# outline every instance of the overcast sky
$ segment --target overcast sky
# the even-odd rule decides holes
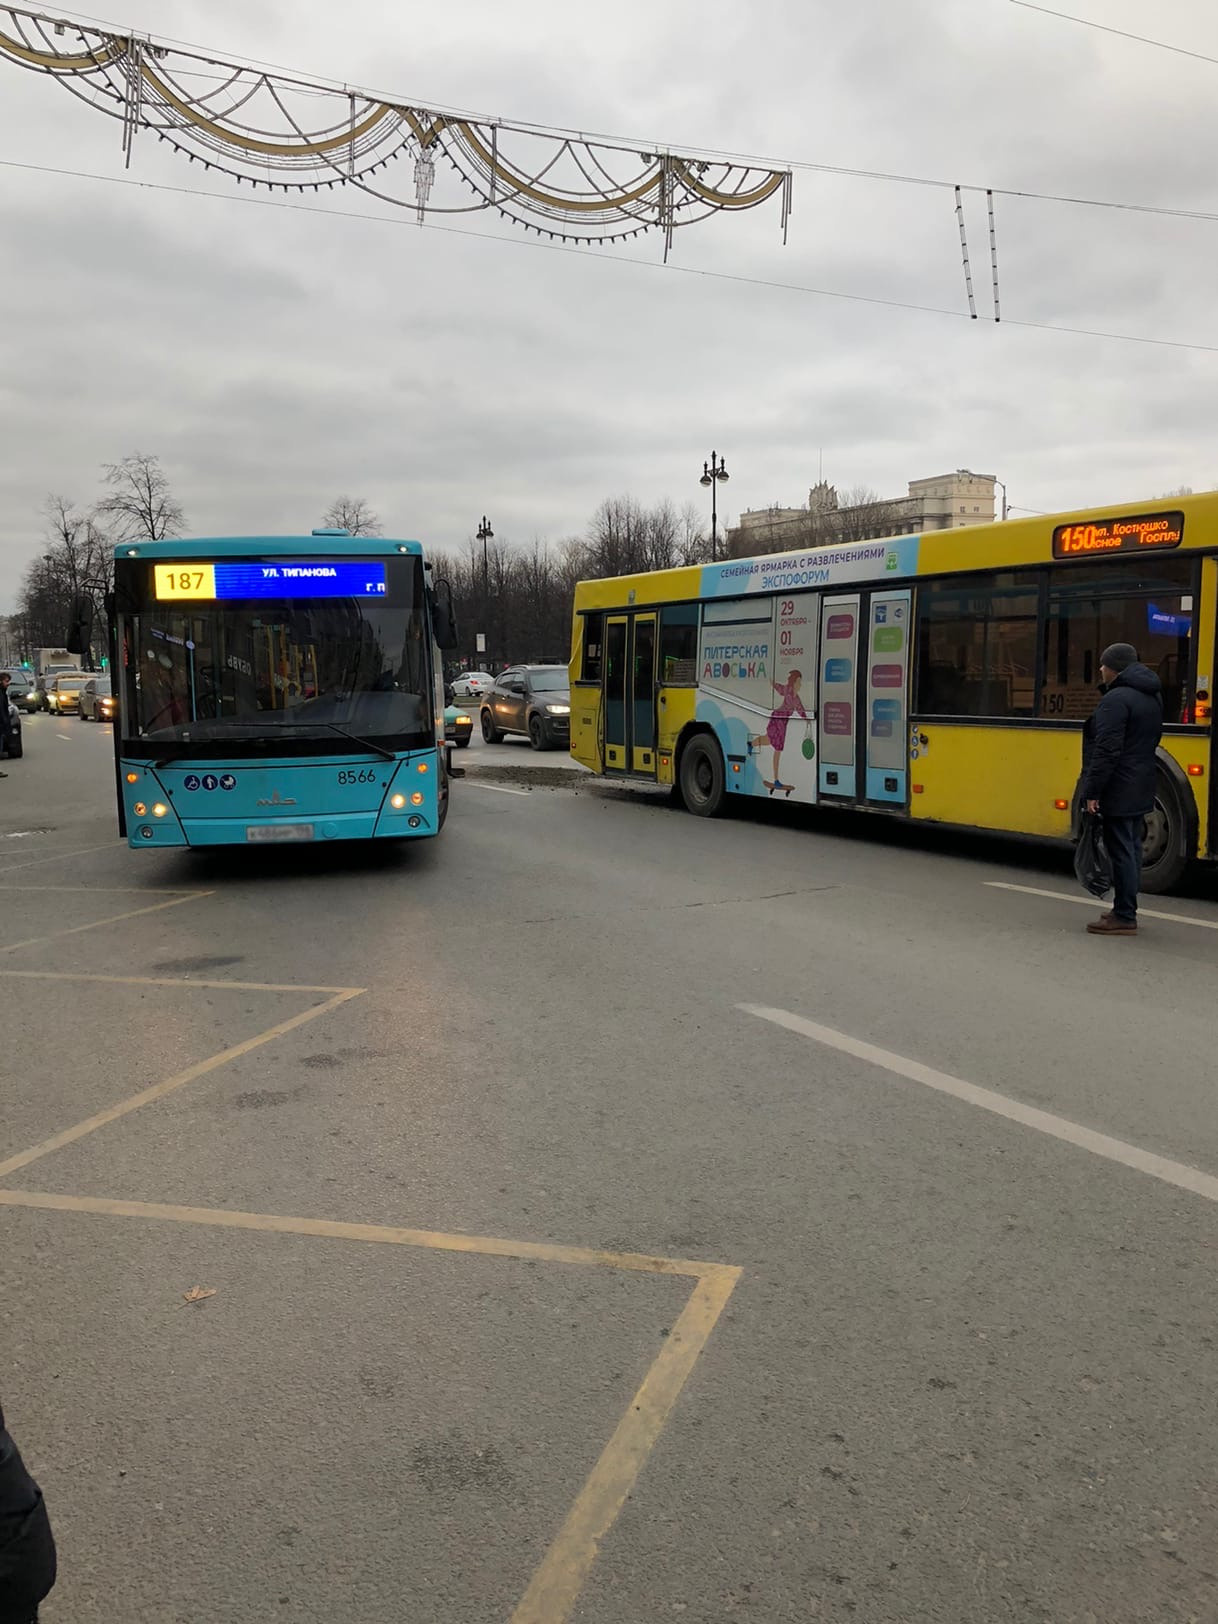
[[[135,450],[159,454],[196,534],[307,531],[339,491],[367,497],[391,534],[459,546],[487,512],[498,535],[519,543],[579,533],[605,495],[704,500],[697,478],[712,447],[728,459],[727,511],[804,502],[821,458],[828,480],[900,495],[909,479],[967,466],[1006,479],[1012,505],[1044,510],[1121,501],[1218,481],[1213,422],[1218,353],[1138,345],[906,311],[689,274],[694,269],[964,311],[966,307],[952,193],[796,171],[789,245],[782,245],[777,205],[688,227],[665,270],[658,236],[580,256],[555,251],[487,212],[458,222],[487,238],[255,206],[147,137],[137,140],[131,176],[224,193],[188,197],[0,166],[0,423],[0,610],[13,608],[21,570],[41,549],[39,508],[51,490],[87,505],[98,493],[101,464]],[[1218,211],[1214,163],[1218,68],[992,0],[616,0],[612,7],[555,0],[344,1],[124,0],[105,20],[390,91],[407,100],[666,143],[1080,196]],[[1212,291],[1218,224],[999,198],[997,219],[1003,316],[1218,346]],[[48,80],[0,61],[0,159],[123,176],[119,127]],[[1057,0],[1062,8],[1218,57],[1218,8],[1204,0]],[[990,313],[984,202],[966,205],[979,311]],[[378,210],[353,190],[326,195],[325,209]]]

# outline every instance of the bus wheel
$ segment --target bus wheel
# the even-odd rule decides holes
[[[681,756],[679,776],[680,790],[687,810],[697,816],[712,817],[720,815],[725,799],[725,774],[723,757],[715,738],[707,733],[699,733],[689,740]]]
[[[1189,854],[1187,840],[1187,824],[1177,790],[1161,772],[1157,780],[1154,810],[1145,818],[1143,841],[1142,891],[1151,894],[1160,894],[1169,891],[1183,879],[1189,865]]]

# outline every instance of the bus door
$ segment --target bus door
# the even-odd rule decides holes
[[[630,684],[629,705],[631,725],[631,769],[634,774],[654,777],[656,773],[656,675],[657,617],[655,613],[634,615],[631,623],[629,673]]]
[[[625,772],[628,768],[628,716],[626,698],[627,649],[629,622],[626,615],[607,616],[605,632],[604,671],[604,724],[603,763],[605,771]]]
[[[907,798],[908,766],[908,690],[911,625],[911,593],[909,589],[883,590],[826,596],[822,602],[819,712],[820,716],[820,792],[823,798],[880,806],[904,806]]]
[[[854,802],[858,797],[858,772],[856,751],[860,593],[825,595],[821,603],[821,622],[818,709],[819,794],[822,799]]]
[[[866,698],[860,709],[860,748],[865,770],[863,797],[869,804],[905,807],[907,796],[909,749],[907,741],[912,599],[910,589],[876,590],[868,594],[868,655],[859,681]]]
[[[657,618],[655,613],[608,616],[606,624],[604,668],[604,705],[605,727],[603,756],[605,770],[655,777],[656,771],[656,750],[655,671]]]

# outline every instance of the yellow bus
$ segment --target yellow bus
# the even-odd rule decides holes
[[[1130,642],[1163,683],[1165,714],[1155,811],[1146,821],[1144,889],[1157,892],[1177,884],[1192,861],[1214,859],[1210,718],[1218,596],[1218,494],[1177,498],[580,582],[576,590],[571,675],[571,754],[598,775],[674,786],[690,812],[714,817],[736,797],[830,805],[946,825],[1069,841],[1076,821],[1082,725],[1096,703],[1100,652],[1112,642]]]

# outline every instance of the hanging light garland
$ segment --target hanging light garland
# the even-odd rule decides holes
[[[414,209],[418,220],[490,209],[527,228],[564,241],[609,242],[659,230],[667,259],[675,230],[718,213],[751,209],[777,197],[785,242],[791,203],[792,173],[729,160],[686,158],[539,127],[446,114],[124,33],[116,33],[0,4],[0,58],[51,77],[83,101],[120,121],[125,162],[130,166],[139,133],[148,132],[194,160],[241,183],[288,192],[353,186],[387,204]],[[440,184],[443,176],[463,184],[473,199]]]

